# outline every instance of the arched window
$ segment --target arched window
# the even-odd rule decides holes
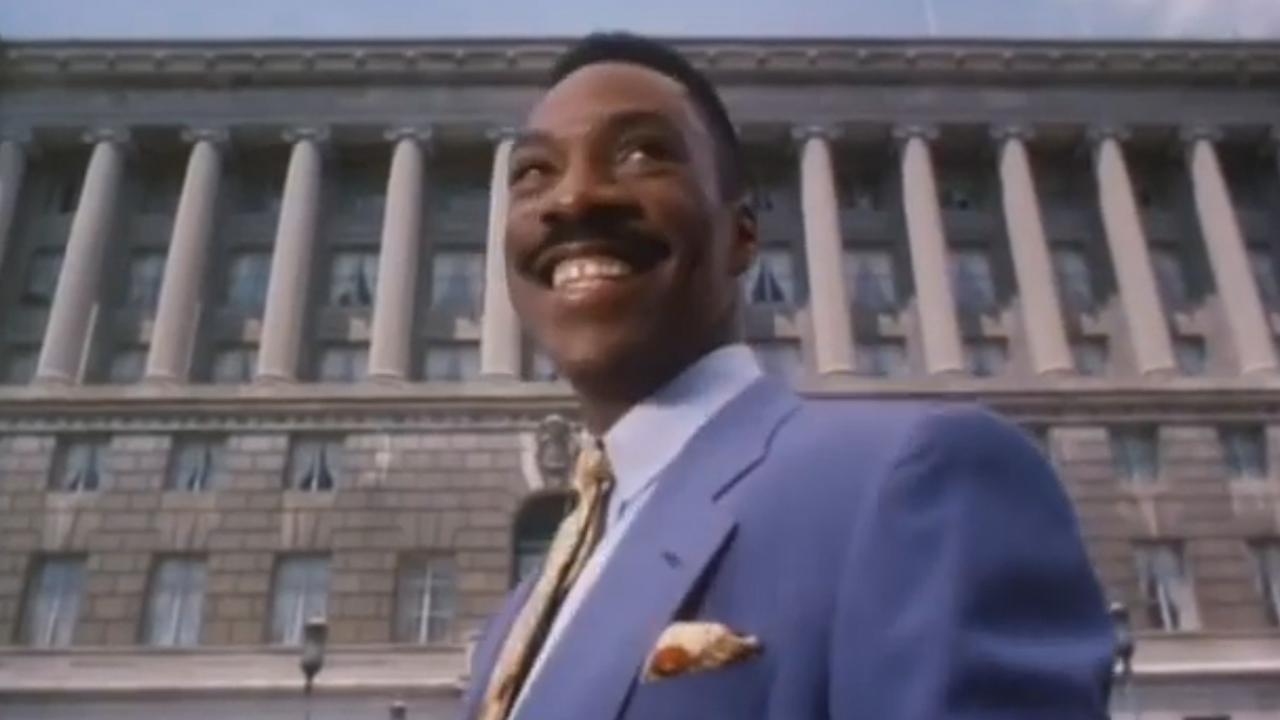
[[[514,556],[512,586],[516,585],[528,574],[538,568],[550,546],[559,525],[572,506],[573,496],[563,492],[554,492],[535,496],[526,501],[517,513],[514,525]]]

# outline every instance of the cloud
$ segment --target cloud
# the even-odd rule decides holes
[[[1245,38],[1280,38],[1280,0],[1068,0],[1107,14],[1117,10],[1138,22],[1144,29],[1160,36],[1193,37],[1229,36]]]

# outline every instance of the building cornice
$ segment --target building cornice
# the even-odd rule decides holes
[[[694,63],[722,83],[799,82],[902,82],[928,79],[933,82],[1035,84],[1097,82],[1121,82],[1182,85],[1211,84],[1280,86],[1280,42],[1214,42],[838,39],[771,40],[767,39],[683,39],[673,41]],[[3,82],[10,86],[74,85],[113,86],[263,86],[420,83],[518,84],[539,81],[570,41],[562,39],[486,39],[482,40],[262,41],[29,41],[4,44]]]
[[[206,429],[228,432],[261,432],[276,429],[345,429],[352,432],[384,432],[396,430],[458,432],[531,430],[550,413],[574,415],[576,402],[562,385],[536,383],[478,383],[467,385],[357,385],[353,386],[281,385],[241,388],[198,386],[31,388],[0,391],[0,433],[108,432],[140,433]],[[981,402],[1023,423],[1060,425],[1123,422],[1179,423],[1268,422],[1280,414],[1280,380],[1181,378],[1122,382],[1085,378],[1057,378],[1050,387],[1031,381],[995,382],[963,378],[926,378],[900,382],[866,378],[830,377],[805,383],[800,392],[815,398],[860,398]]]

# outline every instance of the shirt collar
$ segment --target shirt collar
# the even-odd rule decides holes
[[[676,456],[700,429],[721,409],[763,374],[753,351],[742,343],[722,347],[704,356],[648,398],[632,408],[605,433],[603,441],[615,478],[614,499],[626,503],[643,490]]]

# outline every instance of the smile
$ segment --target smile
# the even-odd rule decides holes
[[[585,291],[623,284],[649,272],[670,256],[671,252],[666,243],[646,238],[633,238],[620,242],[581,241],[555,245],[538,254],[528,268],[527,274],[552,291],[579,294]]]
[[[551,286],[557,290],[564,290],[589,287],[604,282],[620,280],[633,274],[631,267],[621,260],[607,257],[573,257],[560,262],[554,267]]]

